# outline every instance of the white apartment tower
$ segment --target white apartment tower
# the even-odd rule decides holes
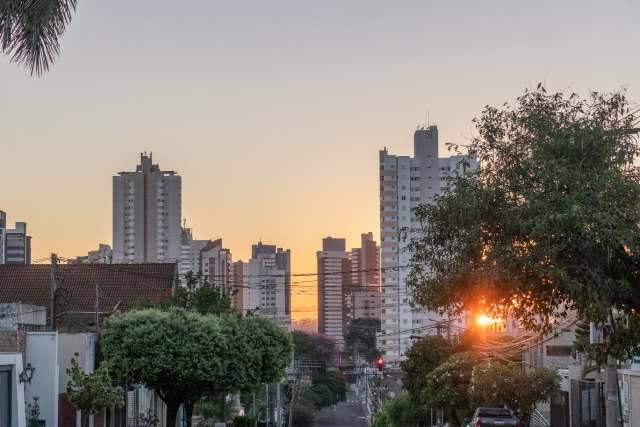
[[[380,151],[380,203],[382,288],[381,305],[381,323],[382,331],[378,338],[378,346],[383,353],[386,361],[391,362],[402,360],[411,343],[410,337],[435,333],[435,329],[431,328],[435,321],[440,320],[438,314],[412,307],[406,284],[411,256],[407,248],[410,238],[420,231],[420,225],[413,213],[413,209],[422,204],[431,203],[434,197],[445,188],[447,177],[461,170],[461,156],[439,158],[438,131],[437,126],[419,127],[414,134],[414,157],[392,155],[385,149]],[[408,237],[405,241],[402,236],[404,230],[408,231]],[[476,168],[475,162],[470,167]]]
[[[142,153],[139,164],[134,172],[121,172],[113,178],[113,263],[165,262],[175,262],[181,258],[181,178],[175,171],[162,171],[157,164],[153,164],[152,154]]]
[[[7,228],[6,213],[0,210],[0,264],[31,264],[31,237],[27,235],[27,224],[24,222],[16,222],[14,229]]]
[[[275,320],[286,329],[291,330],[290,295],[291,272],[290,267],[290,250],[284,250],[273,245],[266,245],[261,242],[252,246],[252,258],[247,262],[237,261],[234,265],[234,285],[236,292],[234,296],[234,306],[243,313],[252,312],[257,315]]]

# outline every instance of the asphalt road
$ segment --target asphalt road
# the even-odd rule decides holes
[[[335,406],[324,408],[319,412],[314,423],[314,427],[367,427],[364,408],[361,403],[340,402]]]

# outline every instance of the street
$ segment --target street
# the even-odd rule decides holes
[[[314,423],[314,427],[366,427],[367,425],[364,408],[361,403],[340,402],[336,405],[322,409],[318,414]]]

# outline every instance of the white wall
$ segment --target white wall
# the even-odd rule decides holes
[[[30,384],[25,384],[25,395],[26,403],[33,403],[33,398],[37,396],[40,409],[40,419],[45,421],[47,427],[57,427],[58,421],[59,372],[58,359],[58,337],[57,332],[27,332],[26,358],[26,362],[31,364],[35,370]]]
[[[26,427],[25,416],[25,409],[24,388],[23,384],[19,382],[19,375],[23,370],[22,353],[0,353],[0,366],[11,366],[12,393],[11,391],[12,397],[11,403],[12,407],[12,427]]]

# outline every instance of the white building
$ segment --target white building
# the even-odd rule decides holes
[[[402,240],[403,230],[407,230],[410,238],[420,231],[420,225],[413,214],[413,209],[419,205],[432,202],[433,198],[445,188],[447,177],[462,170],[461,156],[439,158],[438,131],[436,126],[416,129],[414,136],[414,157],[391,155],[386,148],[380,151],[380,206],[382,287],[381,308],[382,332],[378,337],[378,345],[384,354],[386,360],[392,362],[401,360],[410,346],[410,337],[434,333],[430,327],[439,317],[434,313],[429,313],[419,309],[412,309],[406,284],[411,256],[407,248],[410,239]],[[472,162],[471,167],[476,168],[476,163]]]
[[[181,248],[181,178],[175,171],[162,171],[157,164],[153,164],[151,154],[142,153],[140,163],[134,172],[121,172],[113,178],[113,263],[169,262],[179,260]]]
[[[179,273],[183,278],[188,272],[197,273],[201,271],[200,267],[201,253],[202,250],[210,240],[199,240],[193,239],[192,230],[189,228],[183,228],[181,235],[181,250],[178,268]]]
[[[16,222],[14,230],[7,228],[6,215],[5,211],[0,211],[0,264],[31,264],[31,237],[27,235],[27,224],[24,222]]]
[[[234,304],[236,308],[244,313],[251,311],[260,316],[273,319],[289,330],[291,329],[290,298],[290,250],[284,250],[273,245],[265,245],[260,242],[252,247],[252,258],[247,262],[238,261],[234,265],[234,285],[236,292]]]
[[[100,243],[97,250],[93,251],[89,251],[86,256],[78,256],[73,262],[77,263],[100,264],[112,264],[113,252],[110,246],[107,244]]]
[[[217,239],[213,241],[208,240],[200,251],[199,270],[202,274],[204,279],[209,283],[218,287],[221,291],[226,292],[231,289],[233,282],[233,268],[232,255],[230,251],[222,246],[222,239]]]

